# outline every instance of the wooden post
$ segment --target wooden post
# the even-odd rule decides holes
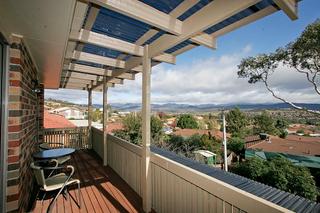
[[[107,84],[107,80],[106,76],[104,76],[103,93],[103,141],[104,153],[103,162],[104,166],[107,166],[108,162],[107,157],[107,127],[108,115],[107,102],[108,104],[107,97],[108,89]]]
[[[89,148],[91,148],[92,140],[92,135],[91,131],[92,123],[92,87],[91,87],[89,88],[88,89],[88,127],[89,143]]]
[[[143,149],[142,160],[142,171],[141,182],[142,190],[143,208],[145,212],[150,212],[151,210],[152,193],[151,188],[151,181],[150,150],[150,142],[151,138],[150,121],[151,108],[150,99],[151,74],[151,59],[148,53],[149,47],[147,44],[144,48],[143,62],[142,83],[142,145]]]

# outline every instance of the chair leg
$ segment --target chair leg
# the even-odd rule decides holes
[[[54,198],[50,203],[47,209],[47,213],[50,213],[52,210],[53,206],[61,193],[62,193],[64,189],[62,187]]]
[[[80,187],[80,183],[78,183],[78,197],[79,207],[81,210],[81,200]]]
[[[42,192],[44,193],[42,197],[41,202],[43,203],[45,196],[46,196],[46,192]]]

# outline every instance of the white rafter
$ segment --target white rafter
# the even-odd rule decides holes
[[[81,32],[73,31],[71,32],[69,38],[72,41],[76,41],[84,43],[92,44],[98,46],[115,50],[133,55],[139,56],[143,56],[143,47],[138,45],[108,36],[83,29],[79,31]],[[156,56],[152,59],[159,61],[174,64],[175,62],[175,57],[169,54],[164,53],[157,56]]]
[[[160,54],[165,51],[186,40],[192,37],[197,35],[203,31],[214,25],[251,6],[255,4],[261,0],[232,1],[234,0],[215,0],[204,7],[199,11],[186,20],[183,24],[183,29],[181,35],[177,36],[166,34],[162,36],[151,44],[149,50],[149,55],[151,58]],[[137,66],[141,65],[142,61],[143,60],[139,57],[134,58],[132,56],[126,63],[125,68],[120,72],[117,73],[120,74]],[[109,78],[110,81],[113,78]]]
[[[237,29],[248,24],[260,19],[277,11],[279,10],[274,7],[275,6],[269,6],[251,15],[241,19],[240,20],[225,27],[211,34],[214,37],[218,37],[225,34]]]
[[[277,6],[285,12],[291,20],[295,20],[298,19],[297,2],[296,0],[274,0],[274,3],[278,5]]]
[[[141,21],[176,35],[180,35],[182,31],[182,22],[172,17],[167,14],[160,11],[148,5],[136,0],[86,0],[89,2],[104,7],[122,14],[127,16]]]
[[[167,14],[156,9],[142,2],[135,0],[86,0],[92,3],[104,7],[122,14],[149,24],[157,28],[176,35],[182,34],[183,22],[176,18],[180,15],[195,4],[197,3],[197,1],[191,0],[182,3],[174,10],[172,14]],[[190,39],[194,42],[206,46],[210,48],[216,48],[215,40],[207,36],[200,35],[196,37]],[[206,41],[203,43],[204,39]]]
[[[84,65],[76,64],[72,63],[70,64],[65,66],[64,68],[65,70],[76,71],[76,72],[85,74],[94,75],[106,76],[110,77],[115,76],[118,71],[115,71],[107,69],[100,68]],[[134,79],[134,74],[125,72],[119,75],[117,75],[117,78],[132,80]]]

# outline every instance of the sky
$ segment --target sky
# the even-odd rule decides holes
[[[320,17],[320,0],[304,0],[299,3],[299,20],[291,21],[283,11],[277,12],[255,22],[222,36],[217,39],[217,49],[213,50],[205,47],[197,47],[177,57],[177,61],[175,65],[171,65],[162,63],[152,68],[151,86],[151,103],[214,104],[266,103],[275,103],[279,101],[270,94],[261,83],[253,84],[249,84],[246,79],[239,79],[237,75],[237,66],[243,58],[256,55],[262,53],[269,53],[286,44],[296,39],[301,33],[307,25],[313,22]],[[315,93],[302,74],[296,72],[287,67],[281,67],[274,74],[270,80],[270,84],[281,97],[284,97],[291,101],[302,103],[319,103],[320,96]],[[137,74],[135,81],[125,80],[124,85],[117,85],[113,88],[109,88],[108,93],[108,99],[109,103],[141,103],[141,74]],[[45,90],[45,98],[53,98],[68,101],[79,104],[87,104],[87,91],[59,89],[61,90]],[[102,104],[102,93],[93,92],[93,104]]]

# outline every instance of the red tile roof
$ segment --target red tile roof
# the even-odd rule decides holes
[[[107,130],[108,133],[110,133],[116,130],[120,130],[123,129],[123,124],[121,123],[108,123]]]
[[[64,117],[60,115],[56,114],[50,114],[46,109],[44,112],[44,128],[63,128],[72,127],[76,127],[76,126]]]
[[[270,136],[271,143],[265,140],[262,140],[261,142],[248,147],[248,148],[255,149],[262,149],[263,151],[272,152],[278,152],[291,154],[304,155],[320,155],[320,137],[310,137],[302,136],[290,135],[285,139],[284,139],[274,136]]]
[[[204,135],[204,134],[209,135],[209,131],[210,132],[212,136],[216,137],[218,139],[223,139],[223,132],[216,130],[209,130],[193,129],[180,129],[174,132],[173,133],[173,134],[182,136],[183,137],[189,137],[195,134]],[[229,137],[229,134],[227,134],[227,137]]]

